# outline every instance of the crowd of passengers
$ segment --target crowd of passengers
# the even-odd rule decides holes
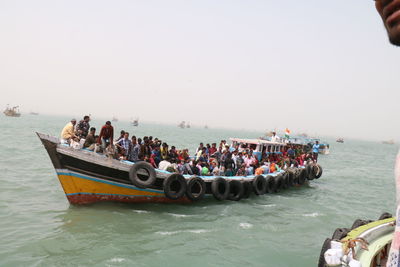
[[[97,136],[95,127],[89,127],[90,116],[85,116],[78,124],[74,118],[64,127],[61,133],[61,143],[68,144],[76,148],[81,148],[99,153],[103,153],[109,157],[122,160],[126,160],[134,162],[144,161],[161,170],[183,174],[207,176],[242,176],[266,174],[275,172],[290,167],[295,167],[303,165],[308,161],[316,160],[311,153],[307,151],[303,151],[303,146],[295,145],[289,145],[282,148],[282,151],[275,153],[264,152],[261,157],[257,156],[252,145],[243,144],[230,146],[222,139],[217,147],[217,143],[207,144],[200,143],[193,156],[189,156],[189,149],[178,150],[175,146],[171,146],[159,139],[151,136],[144,136],[142,139],[135,136],[130,136],[128,132],[122,130],[118,138],[114,139],[114,129],[110,121],[106,122]]]

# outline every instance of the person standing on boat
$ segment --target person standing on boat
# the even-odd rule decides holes
[[[130,139],[129,138],[129,134],[130,133],[126,132],[124,133],[124,137],[119,140],[115,145],[122,150],[122,154],[126,157],[124,158],[128,158],[128,157],[130,153],[131,148],[132,150],[132,143]]]
[[[316,141],[312,148],[313,158],[313,159],[316,163],[318,160],[318,156],[320,145],[319,146],[319,141]]]
[[[97,141],[102,147],[103,151],[105,151],[106,147],[111,146],[113,146],[113,142],[114,130],[113,126],[112,126],[110,121],[107,121],[103,127],[101,129],[99,137]]]
[[[280,137],[276,135],[276,132],[272,132],[271,141],[272,142],[280,142]]]
[[[376,8],[383,21],[384,26],[386,29],[389,39],[390,43],[396,46],[400,46],[400,0],[376,0],[375,3]],[[400,267],[400,225],[398,224],[400,221],[400,153],[398,153],[396,161],[395,172],[395,177],[397,193],[396,194],[397,201],[396,216],[396,226],[395,231],[390,250],[388,260],[386,266],[391,267]]]
[[[71,121],[70,122],[66,124],[61,133],[61,143],[68,144],[70,144],[73,139],[78,137],[75,134],[74,128],[76,124],[76,119],[71,119]]]
[[[87,136],[89,132],[90,127],[89,120],[90,122],[90,117],[86,115],[76,126],[76,135],[80,138],[86,139]]]

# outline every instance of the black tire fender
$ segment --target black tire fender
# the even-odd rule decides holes
[[[194,201],[198,201],[204,198],[206,190],[206,185],[204,181],[204,180],[199,177],[193,176],[195,177],[191,177],[187,182],[186,195],[190,200]]]
[[[229,183],[224,178],[218,177],[214,179],[211,184],[211,190],[214,197],[216,199],[221,201],[222,200],[226,200],[228,197],[230,191],[229,190]]]
[[[266,177],[267,188],[266,186],[266,192],[271,193],[275,192],[276,190],[276,182],[273,176],[270,175]]]
[[[253,191],[254,191],[256,195],[261,195],[265,194],[267,188],[266,179],[261,175],[259,175],[255,177],[252,182],[253,187]]]
[[[321,249],[321,251],[319,256],[318,267],[325,267],[326,265],[325,259],[324,255],[327,250],[331,248],[331,243],[332,239],[328,238],[326,238]]]
[[[350,229],[346,228],[337,228],[333,234],[332,237],[332,239],[336,240],[340,240],[339,241],[347,236],[347,235],[350,231]]]
[[[321,177],[323,172],[323,171],[322,167],[318,164],[317,163],[314,167],[314,170],[316,170],[315,174],[315,178],[317,179]]]
[[[184,196],[187,190],[187,184],[185,178],[180,174],[176,173],[172,173],[164,180],[163,185],[164,192],[166,196],[170,199],[175,200],[180,198]]]
[[[306,167],[307,171],[308,176],[307,174],[308,181],[309,180],[313,180],[315,177],[313,165],[315,164],[308,164]]]
[[[230,181],[229,182],[229,192],[228,199],[234,201],[238,201],[243,198],[244,192],[244,188],[242,183],[238,180],[232,180]]]
[[[305,183],[306,179],[306,171],[304,168],[299,170],[298,183],[299,185],[303,185]]]
[[[382,213],[379,218],[378,220],[381,220],[391,218],[393,217],[393,215],[389,213],[385,212],[386,213]]]
[[[132,165],[129,171],[129,178],[132,183],[136,186],[140,188],[146,188],[152,186],[156,180],[156,173],[154,169],[149,163],[145,162],[139,162]],[[139,173],[141,172],[142,173],[146,171],[147,175],[143,175]]]
[[[279,192],[282,188],[283,190],[283,186],[284,180],[281,174],[278,175],[274,177],[274,178],[276,186],[275,187],[275,192]]]
[[[253,190],[252,191],[252,186],[250,182],[246,181],[241,181],[241,182],[243,185],[244,190],[243,197],[241,198],[245,199],[249,198]]]

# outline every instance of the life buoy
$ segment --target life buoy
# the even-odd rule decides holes
[[[152,186],[156,180],[156,173],[154,169],[149,163],[145,162],[140,162],[133,164],[129,171],[129,178],[132,183],[136,186],[140,188],[146,188]]]
[[[229,194],[229,182],[224,179],[220,177],[218,177],[213,180],[211,184],[211,190],[214,197],[218,200],[226,200]]]
[[[199,177],[191,177],[187,182],[186,195],[189,199],[193,201],[197,201],[203,199],[206,191],[206,185],[204,181],[204,180]]]
[[[323,171],[321,166],[319,164],[315,164],[313,170],[314,168],[314,175],[316,179],[320,178],[322,174]]]
[[[252,191],[252,187],[250,182],[246,181],[241,181],[242,184],[244,189],[243,197],[242,198],[246,199],[250,197]]]
[[[266,177],[266,185],[267,183],[266,189],[267,187],[266,191],[269,193],[272,193],[276,191],[276,183],[274,177],[269,175],[269,176]]]
[[[266,179],[261,175],[259,175],[254,178],[252,183],[253,187],[253,191],[254,191],[256,195],[261,195],[265,194],[267,188]]]
[[[244,188],[242,183],[238,180],[232,180],[230,181],[229,182],[229,192],[228,199],[234,201],[239,201],[243,196],[244,192]]]
[[[171,174],[164,180],[163,185],[164,192],[167,197],[173,200],[175,200],[180,198],[185,195],[187,187],[187,184],[185,179],[182,175],[177,173],[172,173],[174,174]]]

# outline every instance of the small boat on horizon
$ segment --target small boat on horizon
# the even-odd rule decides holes
[[[39,113],[35,112],[31,112],[28,114],[33,115],[39,115]]]
[[[343,138],[339,138],[335,141],[339,143],[344,143],[344,139]]]
[[[186,128],[185,121],[182,121],[182,122],[178,124],[178,127],[182,129]]]
[[[15,106],[11,108],[10,108],[8,104],[7,107],[4,111],[3,113],[7,116],[14,117],[20,117],[21,115],[21,113],[19,111],[19,106]]]
[[[395,142],[392,138],[391,140],[386,140],[381,142],[384,144],[388,144],[391,145],[395,144]]]
[[[138,127],[139,125],[139,119],[138,118],[134,120],[133,119],[132,124],[133,126]]]
[[[112,121],[114,122],[118,122],[118,118],[114,116],[113,115]]]

